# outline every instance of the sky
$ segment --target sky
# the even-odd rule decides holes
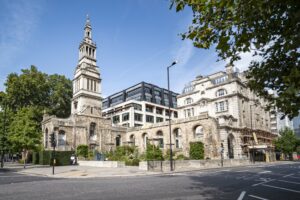
[[[0,0],[0,91],[5,89],[4,83],[8,74],[13,73],[20,73],[22,69],[35,65],[39,70],[48,74],[61,74],[72,80],[78,60],[78,47],[83,38],[83,30],[88,13],[92,27],[92,36],[97,45],[97,65],[99,66],[102,80],[102,95],[105,97],[143,81],[167,88],[167,68],[174,60],[178,60],[178,64],[171,68],[170,73],[171,90],[181,93],[185,85],[199,75],[206,75],[225,69],[226,61],[217,62],[218,57],[214,49],[205,50],[194,48],[190,40],[182,40],[179,34],[187,31],[192,19],[192,11],[188,8],[178,14],[174,9],[170,10],[170,0],[164,0],[30,0]],[[245,54],[236,66],[243,69],[251,57]]]

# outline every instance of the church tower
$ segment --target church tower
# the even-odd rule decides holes
[[[88,15],[84,29],[84,37],[82,41],[79,46],[79,59],[77,67],[76,66],[73,82],[73,91],[72,106],[71,113],[79,115],[86,115],[101,116],[102,105],[101,88],[101,81],[99,68],[96,63],[96,43],[93,42],[92,37],[92,29]]]

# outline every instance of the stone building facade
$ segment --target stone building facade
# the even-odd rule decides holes
[[[246,80],[243,74],[234,71],[231,66],[227,66],[225,72],[221,71],[205,77],[199,76],[184,88],[183,93],[177,96],[177,110],[172,109],[173,113],[178,112],[178,119],[171,120],[171,142],[168,121],[156,123],[146,123],[136,127],[126,127],[113,124],[111,120],[103,117],[100,70],[96,63],[96,45],[92,39],[92,28],[88,18],[84,30],[84,37],[79,47],[79,60],[75,72],[73,82],[73,94],[70,117],[65,119],[44,115],[42,126],[45,149],[50,149],[49,136],[53,131],[57,137],[57,150],[75,150],[78,145],[83,144],[88,145],[90,149],[105,152],[123,145],[132,145],[137,147],[140,153],[145,152],[147,142],[157,145],[165,152],[170,148],[170,142],[176,154],[189,155],[190,142],[200,141],[204,143],[205,158],[214,159],[219,159],[222,155],[225,159],[254,157],[257,153],[266,155],[273,150],[272,141],[276,136],[270,132],[270,114],[264,110],[266,102],[259,98],[246,87]]]
[[[54,132],[57,139],[57,150],[75,150],[78,145],[83,144],[88,145],[90,149],[94,149],[103,152],[111,150],[115,144],[114,142],[117,135],[125,134],[125,129],[121,127],[117,128],[111,126],[111,121],[102,117],[101,81],[99,68],[96,64],[96,45],[92,39],[92,28],[88,17],[84,29],[84,37],[79,47],[79,59],[77,67],[76,66],[73,82],[73,95],[71,109],[71,117],[64,119],[58,118],[55,116],[49,116],[45,114],[42,123],[42,128],[44,135],[43,139],[45,149],[51,148],[49,142],[49,135]]]

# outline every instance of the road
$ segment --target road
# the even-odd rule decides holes
[[[0,171],[0,199],[10,200],[31,199],[43,199],[47,200],[62,199],[103,199],[107,200],[114,199],[172,199],[176,200],[187,199],[210,199],[253,200],[257,199],[264,200],[300,200],[300,163],[280,165],[282,164],[265,166],[255,166],[204,170],[198,171],[146,176],[128,177],[92,178],[70,179],[58,179],[54,178],[22,175],[15,172],[6,172]]]

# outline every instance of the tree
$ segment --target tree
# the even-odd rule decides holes
[[[34,107],[24,107],[20,109],[19,109],[17,113],[15,115],[11,123],[10,122],[9,133],[8,138],[11,143],[14,150],[18,152],[23,151],[24,153],[24,159],[28,158],[27,157],[27,154],[29,150],[36,150],[38,149],[40,144],[41,144],[41,140],[42,134],[39,121],[39,120],[35,117],[40,116],[39,111],[40,110]]]
[[[11,145],[8,139],[8,130],[9,124],[13,116],[13,113],[7,107],[6,98],[5,93],[1,92],[0,93],[0,156],[1,168],[3,168],[4,164],[4,157],[5,153],[11,150]]]
[[[48,107],[48,113],[60,117],[64,117],[62,118],[68,117],[71,113],[71,109],[72,89],[72,81],[68,79],[64,76],[62,75],[55,74],[53,75],[48,76],[49,89],[48,100],[49,98]]]
[[[177,12],[184,10],[185,7],[190,7],[193,12],[193,16],[192,23],[187,32],[182,34],[182,39],[188,39],[192,40],[195,47],[207,49],[215,45],[219,57],[223,60],[230,60],[230,65],[240,59],[240,53],[250,52],[253,55],[253,59],[246,74],[249,79],[248,86],[256,93],[270,102],[268,109],[274,106],[278,107],[278,111],[283,113],[291,118],[299,114],[300,106],[300,74],[299,57],[300,53],[299,49],[300,45],[300,2],[289,0],[284,1],[260,0],[255,1],[241,0],[218,0],[214,1],[208,0],[171,0],[171,8],[175,5]],[[275,91],[275,96],[269,93],[270,90]],[[257,54],[260,58],[255,57]]]
[[[16,112],[23,107],[30,106],[36,106],[45,107],[49,106],[48,102],[49,92],[49,85],[47,79],[47,75],[37,70],[36,66],[31,66],[30,69],[21,69],[22,73],[19,75],[15,73],[12,73],[8,75],[5,85],[6,87],[6,93],[8,105],[14,112]]]
[[[35,66],[31,66],[30,69],[21,69],[22,73],[19,75],[15,73],[9,74],[5,83],[6,87],[6,94],[8,103],[8,107],[12,109],[16,113],[20,108],[28,106],[33,106],[38,107],[42,111],[46,110],[49,114],[58,116],[59,117],[67,117],[70,115],[72,92],[72,82],[64,76],[55,74],[53,75],[48,75],[39,71]]]
[[[299,139],[297,139],[296,135],[295,135],[293,130],[289,128],[286,127],[286,128],[280,131],[279,133],[281,137],[277,138],[274,143],[275,143],[275,148],[285,154],[290,155],[295,151],[296,151],[297,144],[299,143]]]

